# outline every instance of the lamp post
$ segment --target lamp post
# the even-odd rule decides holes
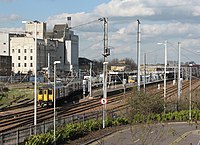
[[[35,61],[35,70],[34,75],[35,73],[34,86],[34,121],[35,131],[35,135],[37,132],[36,128],[37,122],[37,24],[40,22],[36,21],[33,21],[33,22],[35,26],[35,33],[34,31],[35,37],[34,35],[35,39],[35,59],[34,57]],[[21,22],[26,24],[28,21],[23,21]]]
[[[182,43],[178,42],[178,93],[177,97],[178,95],[177,102],[177,112],[179,109],[178,108],[178,104],[180,100],[181,92],[181,87],[180,74],[181,60],[181,44]]]
[[[146,53],[144,53],[144,93],[146,90]]]
[[[137,79],[138,91],[140,91],[140,46],[141,42],[140,37],[141,34],[140,29],[140,25],[141,23],[139,19],[137,19],[138,24],[137,35],[137,63],[138,67],[137,72]]]
[[[90,73],[89,86],[89,92],[90,92],[89,96],[92,97],[92,62],[90,62]]]
[[[61,62],[59,61],[54,61],[54,145],[56,145],[56,64],[59,64]]]
[[[166,111],[166,106],[165,102],[166,98],[166,74],[167,60],[167,41],[166,39],[164,43],[156,43],[159,44],[163,44],[165,47],[165,51],[164,49],[165,53],[165,57],[163,58],[165,58],[164,69],[164,115]]]
[[[191,108],[192,94],[192,81],[191,83],[192,75],[192,64],[189,64],[190,70],[190,89],[189,93],[190,91],[189,100],[189,121],[193,120],[192,119],[191,115],[192,113],[191,112]]]

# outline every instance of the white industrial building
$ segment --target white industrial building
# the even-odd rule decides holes
[[[35,39],[31,37],[11,37],[10,44],[11,53],[12,59],[12,69],[14,73],[18,73],[19,72],[25,74],[26,74],[30,71],[34,72],[35,70]],[[47,63],[45,58],[46,56],[46,52],[45,41],[40,39],[38,39],[37,42],[37,70],[41,70],[42,67],[45,67],[46,63]]]
[[[10,44],[9,40],[10,34],[8,33],[0,33],[0,55],[5,56],[9,56],[10,54],[10,49],[9,48]]]
[[[72,22],[68,21],[68,24],[58,24],[54,26],[53,31],[54,32],[48,32],[46,36],[46,38],[51,38],[51,40],[55,40],[59,41],[59,45],[56,57],[57,57],[56,59],[61,61],[61,68],[65,68],[63,69],[65,70],[78,72],[79,68],[78,64],[79,48],[79,40],[78,36],[74,34],[74,32],[69,29],[70,25],[69,26],[67,25],[71,23]]]
[[[36,21],[32,22],[25,22],[25,34],[17,34],[13,35],[6,33],[0,33],[0,39],[3,43],[0,43],[0,55],[12,56],[12,71],[15,73],[19,73],[25,74],[30,73],[34,74],[36,66],[38,72],[43,70],[44,68],[48,68],[48,55],[49,53],[51,73],[53,70],[53,62],[58,60],[62,62],[57,66],[58,73],[65,74],[67,72],[74,71],[78,72],[78,66],[79,44],[78,42],[79,40],[77,35],[74,35],[74,32],[68,29],[68,24],[55,25],[53,31],[54,32],[46,32],[46,23]],[[37,27],[37,64],[35,64],[35,27]]]

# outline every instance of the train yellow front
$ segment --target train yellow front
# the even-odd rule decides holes
[[[60,83],[56,84],[56,101],[62,101],[67,99],[70,95],[78,93],[82,93],[81,92],[83,88],[83,82],[80,80],[76,81],[74,81],[69,83],[65,85]],[[50,106],[50,107],[53,106],[54,96],[54,85],[50,84],[46,85],[45,85],[39,88],[39,91],[37,101],[39,106],[43,107]]]

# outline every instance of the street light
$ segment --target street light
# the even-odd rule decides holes
[[[189,121],[193,120],[192,119],[191,114],[191,107],[192,93],[191,95],[192,91],[192,81],[191,83],[192,75],[192,64],[189,64],[190,70],[190,89],[189,93],[190,91],[189,100]]]
[[[178,93],[177,104],[177,108],[176,108],[178,112],[178,104],[180,100],[181,92],[181,87],[180,74],[181,70],[180,72],[181,64],[181,44],[182,43],[178,42]]]
[[[163,44],[165,47],[165,58],[164,71],[164,115],[166,111],[166,106],[165,102],[166,98],[166,73],[167,59],[167,41],[166,39],[164,43],[156,43],[160,45]]]
[[[33,22],[35,26],[35,33],[34,31],[35,35],[35,72],[33,73],[35,73],[34,88],[34,119],[35,133],[36,135],[37,129],[36,131],[37,119],[37,24],[40,22],[36,21],[33,21]],[[26,23],[25,24],[29,21],[22,21],[22,23]]]
[[[137,79],[138,89],[138,93],[140,90],[140,49],[141,39],[140,41],[141,37],[140,39],[141,35],[140,26],[141,23],[139,19],[137,19],[138,24],[137,35],[137,63],[138,67],[137,72]]]
[[[59,64],[61,62],[59,61],[54,61],[54,145],[56,145],[56,108],[55,110],[56,106],[56,64]]]

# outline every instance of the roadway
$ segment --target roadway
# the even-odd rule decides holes
[[[129,127],[126,129],[122,130],[100,139],[99,139],[89,145],[97,145],[101,144],[106,145],[135,145],[200,145],[200,125],[198,124],[189,125],[188,123],[170,123],[166,124],[142,125],[137,125]]]

